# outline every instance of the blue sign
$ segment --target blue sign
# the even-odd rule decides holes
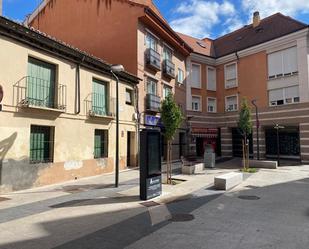
[[[150,115],[145,115],[145,123],[146,125],[155,126],[163,127],[161,120],[161,118],[159,117],[154,116]]]

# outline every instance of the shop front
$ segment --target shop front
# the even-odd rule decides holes
[[[214,128],[191,128],[191,144],[193,144],[191,150],[194,150],[194,146],[195,148],[195,155],[198,157],[203,157],[206,147],[210,145],[213,149],[217,156],[221,156],[221,152],[220,133],[220,129]]]

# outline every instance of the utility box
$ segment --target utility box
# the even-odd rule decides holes
[[[213,149],[211,145],[206,145],[205,151],[204,154],[204,164],[205,168],[214,168],[215,166],[216,154],[215,154]]]
[[[162,191],[161,167],[161,133],[156,130],[149,130],[145,129],[140,132],[140,196],[141,200],[147,200],[161,195]]]

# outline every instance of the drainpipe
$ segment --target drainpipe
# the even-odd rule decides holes
[[[140,119],[139,104],[138,106],[139,100],[139,93],[137,85],[134,86],[135,94],[135,110],[137,115],[136,116],[136,139],[137,149],[136,147],[137,155],[137,159],[136,157],[137,163],[137,167],[140,168],[140,157],[139,159],[140,151],[140,132],[139,134],[140,128]]]
[[[235,54],[237,58],[237,61],[239,61],[240,57],[239,59],[238,51],[236,51]]]
[[[0,0],[0,16],[2,16],[2,0]]]
[[[80,97],[80,64],[85,60],[85,56],[84,55],[80,63],[77,63],[76,70],[76,88],[75,105],[75,114],[80,114],[81,109],[80,100],[81,102]]]

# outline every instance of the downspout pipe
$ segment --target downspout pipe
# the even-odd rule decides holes
[[[75,109],[75,114],[80,114],[81,110],[81,105],[80,101],[81,103],[80,94],[80,64],[84,62],[85,57],[84,55],[80,63],[77,63],[76,70],[76,96],[75,100],[76,98]]]

